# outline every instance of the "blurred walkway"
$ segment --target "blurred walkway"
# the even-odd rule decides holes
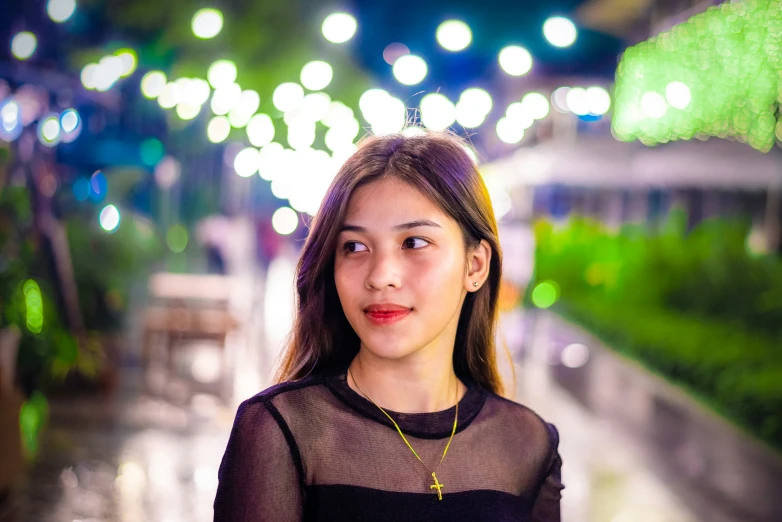
[[[533,332],[518,331],[528,324],[520,314],[503,323],[503,330],[510,329],[514,338],[523,339],[530,334],[528,353],[523,358],[517,357],[514,363],[517,374],[517,382],[515,400],[530,407],[545,419],[558,427],[561,436],[560,451],[563,461],[563,482],[567,488],[563,491],[562,510],[562,522],[693,522],[700,520],[685,505],[665,480],[652,472],[652,466],[645,448],[636,441],[620,432],[604,421],[594,416],[570,395],[552,381],[547,360],[547,351],[555,334],[550,323],[540,322]],[[721,518],[711,518],[708,522],[740,522]]]

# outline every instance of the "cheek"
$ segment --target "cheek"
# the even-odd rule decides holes
[[[344,264],[338,262],[335,264],[334,279],[338,296],[343,305],[347,304],[355,300],[357,292],[357,284],[360,288],[361,277],[360,273],[355,268],[352,270]]]
[[[435,256],[420,260],[410,266],[409,280],[414,282],[417,289],[424,292],[433,299],[441,299],[446,295],[459,295],[461,288],[463,272],[463,263],[460,257],[453,255]]]

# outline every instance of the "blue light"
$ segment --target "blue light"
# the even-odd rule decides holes
[[[82,202],[87,200],[91,193],[91,185],[90,181],[82,177],[75,181],[72,188],[74,196],[77,200]]]
[[[89,183],[90,187],[89,199],[93,202],[97,203],[102,201],[106,198],[108,187],[105,175],[100,171],[96,171],[92,176]]]
[[[602,119],[603,115],[587,114],[585,115],[578,115],[578,118],[583,121],[588,122],[593,122],[598,121]]]
[[[140,155],[143,163],[149,167],[153,167],[159,163],[165,154],[165,149],[162,143],[158,140],[154,138],[150,138],[143,141],[140,145]]]
[[[14,140],[21,135],[23,128],[21,121],[20,107],[13,99],[0,103],[0,139],[9,142]]]
[[[69,143],[75,140],[80,134],[82,127],[81,117],[75,109],[71,108],[64,111],[60,116],[60,124],[62,131],[61,136],[61,140],[66,143]]]

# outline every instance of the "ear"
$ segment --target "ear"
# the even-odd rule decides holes
[[[467,261],[467,268],[464,280],[464,287],[467,292],[474,292],[480,289],[488,278],[489,274],[492,251],[489,243],[485,240],[481,240],[479,245],[468,252]],[[477,286],[473,284],[477,282]]]

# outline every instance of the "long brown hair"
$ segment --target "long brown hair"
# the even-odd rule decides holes
[[[495,338],[502,265],[497,226],[488,191],[473,161],[464,149],[462,141],[453,134],[428,132],[424,135],[408,137],[402,135],[372,136],[364,140],[357,151],[344,163],[331,184],[312,223],[297,266],[296,279],[297,313],[275,379],[277,383],[326,373],[348,365],[359,350],[360,340],[348,322],[338,298],[334,278],[334,262],[337,240],[350,197],[357,188],[385,176],[395,176],[416,188],[458,223],[462,231],[467,252],[486,239],[492,251],[488,281],[478,290],[467,294],[459,317],[453,356],[454,371],[460,379],[468,378],[484,389],[502,395],[504,390],[495,355]]]

